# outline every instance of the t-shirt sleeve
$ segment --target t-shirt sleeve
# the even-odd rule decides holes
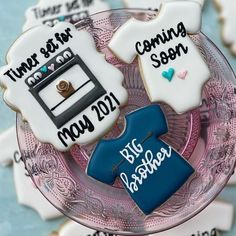
[[[119,28],[113,36],[108,46],[113,53],[120,59],[126,63],[129,64],[134,60],[136,56],[135,43],[135,34],[136,28],[135,19],[131,19]]]
[[[115,182],[116,177],[114,171],[113,173],[113,168],[115,161],[112,155],[109,154],[109,150],[112,145],[111,146],[107,144],[102,142],[103,143],[98,144],[93,153],[90,160],[87,169],[87,175],[103,183],[111,185]]]
[[[197,2],[193,0],[186,1],[180,0],[181,1],[165,3],[167,8],[168,8],[168,15],[171,16],[175,16],[176,21],[179,21],[176,23],[183,22],[184,25],[186,29],[189,34],[194,34],[198,33],[201,29],[202,15],[202,9],[201,5]]]

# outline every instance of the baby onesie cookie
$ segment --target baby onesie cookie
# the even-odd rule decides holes
[[[152,102],[165,102],[171,106],[177,113],[183,113],[201,105],[201,101],[202,87],[208,80],[210,76],[210,72],[200,53],[188,35],[199,32],[201,23],[201,7],[199,3],[192,1],[177,1],[163,4],[156,18],[150,21],[145,22],[132,18],[117,30],[108,46],[115,55],[126,63],[130,63],[138,56],[142,76],[145,87]]]
[[[193,174],[194,169],[171,147],[157,138],[168,131],[166,120],[161,108],[157,105],[152,105],[136,111],[126,116],[126,129],[119,138],[112,140],[101,140],[94,150],[87,169],[87,174],[91,177],[106,184],[113,185],[117,177],[119,176],[125,188],[141,210],[146,214],[150,214],[154,210],[160,206],[172,196],[187,180]]]
[[[110,9],[109,5],[105,1],[101,0],[49,0],[51,1],[45,0],[40,0],[37,5],[30,8],[26,11],[26,22],[23,28],[23,31],[27,30],[35,26],[46,24],[53,27],[56,23],[66,21],[66,22],[75,23],[82,19],[87,17],[92,14]]]
[[[70,221],[61,226],[61,228],[57,231],[59,232],[54,232],[49,236],[113,236],[113,234],[103,233],[105,232],[96,231],[92,229],[88,228],[73,221]]]
[[[159,9],[161,4],[165,2],[177,1],[179,0],[124,0],[124,3],[126,7],[131,8],[146,9],[153,10],[157,10]],[[202,7],[204,4],[204,0],[194,0],[201,4]],[[192,1],[190,0],[185,0],[188,1]]]
[[[7,58],[8,64],[0,69],[0,83],[5,88],[4,95],[5,102],[12,108],[21,112],[24,118],[28,121],[33,132],[40,141],[53,144],[55,148],[61,151],[67,150],[74,144],[86,144],[91,143],[105,134],[116,121],[120,113],[120,107],[126,103],[128,97],[127,92],[122,86],[123,74],[116,68],[107,62],[102,54],[96,51],[95,43],[91,35],[84,30],[79,31],[70,23],[62,22],[53,27],[45,26],[36,27],[24,33],[15,43],[8,52]]]
[[[27,175],[23,162],[19,160],[20,158],[20,153],[18,147],[16,135],[16,127],[14,126],[0,135],[0,158],[8,161],[8,163],[13,162],[14,180],[17,198],[19,203],[23,205],[27,206],[33,209],[38,212],[42,219],[47,220],[53,219],[57,218],[62,215],[54,206],[50,204],[42,194],[37,190],[32,181]]]
[[[234,208],[232,204],[225,203],[223,202],[215,201],[210,205],[196,216],[188,221],[176,227],[161,233],[155,234],[155,236],[211,236],[218,236],[221,234],[216,230],[225,231],[230,231],[232,227],[234,218]]]
[[[222,37],[223,41],[229,48],[232,54],[236,56],[236,23],[235,19],[236,5],[236,1],[232,0],[214,0],[215,3],[220,12],[220,20],[222,23]]]

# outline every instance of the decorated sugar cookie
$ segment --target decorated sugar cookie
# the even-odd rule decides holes
[[[26,13],[26,22],[23,28],[24,31],[35,26],[46,24],[53,27],[56,23],[66,21],[66,22],[75,23],[82,19],[87,17],[92,14],[102,11],[109,10],[110,8],[106,2],[102,0],[49,0],[51,1],[45,0],[40,0],[38,4],[28,9]]]
[[[223,202],[215,201],[210,205],[196,216],[188,221],[184,223],[179,226],[163,232],[154,235],[158,236],[218,236],[220,235],[218,230],[223,231],[230,231],[232,227],[234,215],[234,208],[232,204],[225,203]]]
[[[54,219],[63,215],[57,209],[48,202],[36,188],[33,183],[29,176],[28,177],[23,163],[20,159],[20,153],[18,147],[16,136],[16,127],[14,126],[0,135],[0,164],[9,163],[13,162],[14,180],[17,198],[19,203],[26,206],[30,207],[39,213],[42,219],[47,220]],[[2,161],[5,160],[6,162]]]
[[[214,1],[220,12],[220,19],[222,23],[222,38],[224,43],[229,47],[232,54],[236,55],[236,23],[235,19],[236,5],[236,1],[232,0],[214,0]]]
[[[143,81],[150,99],[153,102],[164,102],[168,104],[178,113],[184,113],[201,105],[201,101],[202,89],[204,85],[208,80],[210,76],[210,72],[199,51],[190,38],[188,34],[194,34],[199,32],[201,23],[201,7],[199,3],[192,1],[177,1],[163,4],[156,18],[150,21],[145,22],[132,18],[119,29],[114,35],[109,45],[109,47],[115,55],[126,63],[130,63],[138,56]]]
[[[97,180],[110,185],[113,185],[117,177],[119,176],[125,188],[141,210],[146,214],[150,214],[154,210],[160,206],[172,196],[186,181],[193,173],[194,169],[171,147],[159,139],[158,137],[164,134],[168,131],[167,124],[163,113],[160,107],[156,105],[152,105],[141,109],[127,115],[126,120],[126,129],[121,137],[113,140],[104,140],[100,141],[93,153],[87,169],[87,174]]]
[[[177,1],[179,0],[124,0],[125,6],[129,8],[138,8],[142,9],[157,10],[159,9],[161,4],[165,2]],[[202,7],[204,4],[204,0],[194,0],[200,3]],[[187,0],[185,1],[189,1],[191,0]]]
[[[34,28],[26,32],[17,40],[8,53],[7,58],[8,64],[0,70],[0,83],[5,88],[4,99],[9,106],[15,110],[19,110],[23,116],[29,123],[31,128],[35,135],[41,142],[50,143],[54,145],[56,149],[63,151],[67,150],[74,144],[86,144],[91,143],[108,132],[118,117],[120,112],[120,107],[126,103],[127,99],[127,91],[122,87],[123,74],[113,66],[106,62],[104,55],[97,52],[93,39],[89,33],[85,31],[77,31],[73,25],[69,23],[60,23],[53,27],[43,26]]]
[[[88,228],[73,221],[70,221],[61,226],[61,227],[56,233],[56,231],[54,232],[50,235],[48,236],[113,236],[113,234],[109,234],[104,232],[96,231],[92,229]]]

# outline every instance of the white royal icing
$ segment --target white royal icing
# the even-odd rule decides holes
[[[73,23],[78,22],[78,21],[87,17],[92,14],[110,9],[109,4],[102,0],[49,0],[51,1],[45,0],[40,0],[38,4],[34,6],[29,8],[26,12],[26,22],[23,28],[24,31],[35,26],[46,24],[52,26],[59,22],[63,21],[67,21]]]
[[[161,4],[166,2],[179,1],[177,0],[124,0],[124,3],[126,7],[131,8],[146,9],[153,10],[157,10],[159,9]],[[203,7],[205,0],[192,0],[194,1],[196,1],[202,5]],[[187,1],[191,1],[191,0],[185,0]]]
[[[229,46],[232,53],[236,55],[236,23],[235,19],[236,5],[236,1],[234,0],[214,0],[217,5],[219,8],[221,13],[220,14],[220,19],[221,19],[223,24],[222,35],[224,43],[228,45]]]
[[[233,223],[234,209],[233,205],[222,202],[216,201],[211,204],[204,210],[196,216],[188,221],[172,229],[156,234],[156,236],[212,236],[219,236],[219,232],[216,230],[225,231],[230,231]]]
[[[5,89],[4,94],[4,99],[9,106],[21,112],[23,116],[29,123],[35,135],[40,141],[53,144],[58,150],[63,151],[67,150],[74,144],[87,144],[93,142],[106,133],[116,121],[120,113],[119,107],[123,105],[127,102],[128,96],[127,91],[122,87],[123,75],[117,68],[106,62],[104,55],[96,51],[95,43],[91,35],[85,31],[77,31],[75,27],[69,23],[58,23],[55,27],[43,26],[37,27],[28,31],[21,36],[10,49],[7,56],[8,65],[1,68],[0,73],[0,82]]]
[[[0,164],[3,163],[2,160],[6,159],[8,163],[12,162],[15,156],[18,160],[13,164],[14,178],[15,187],[18,200],[20,204],[30,207],[38,212],[42,219],[47,220],[53,219],[63,215],[55,207],[50,204],[36,188],[33,183],[29,176],[27,177],[23,162],[19,160],[20,156],[16,136],[16,127],[14,126],[0,135]]]
[[[209,70],[200,53],[186,32],[190,34],[194,34],[199,32],[201,24],[201,7],[199,3],[190,1],[177,1],[163,4],[156,18],[150,21],[145,22],[132,18],[119,29],[114,35],[108,47],[122,60],[127,63],[131,63],[138,54],[141,72],[146,89],[152,102],[165,102],[171,106],[177,113],[183,113],[200,105],[201,101],[202,86],[206,83],[210,76]]]

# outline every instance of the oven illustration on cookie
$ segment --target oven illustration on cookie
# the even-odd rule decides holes
[[[69,121],[84,110],[101,97],[106,94],[106,91],[91,71],[86,65],[79,55],[75,55],[70,48],[68,48],[58,54],[49,61],[25,80],[25,82],[29,87],[29,91],[38,102],[56,126],[59,129]]]
[[[86,10],[79,12],[76,13],[63,16],[61,16],[54,18],[46,20],[45,19],[42,23],[52,27],[58,23],[63,21],[68,22],[74,24],[78,22],[80,20],[82,20],[88,17],[89,17],[89,12]]]

